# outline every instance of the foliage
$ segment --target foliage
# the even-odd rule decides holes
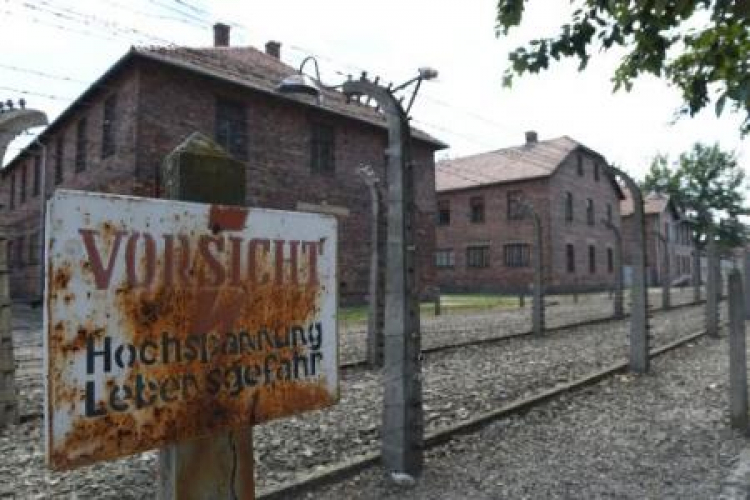
[[[750,128],[750,0],[572,0],[577,7],[569,23],[564,24],[556,37],[536,39],[510,53],[511,68],[505,74],[504,85],[511,86],[514,76],[546,70],[553,59],[572,57],[580,61],[579,71],[585,69],[594,49],[608,50],[614,47],[625,48],[626,53],[613,77],[615,91],[621,88],[630,91],[635,78],[643,74],[651,74],[667,80],[681,91],[684,103],[681,113],[693,116],[715,98],[715,111],[719,116],[727,105],[746,114],[741,130],[744,135]],[[497,0],[497,35],[502,36],[521,23],[526,0]]]
[[[744,227],[738,223],[738,217],[750,213],[744,204],[745,172],[738,163],[734,153],[721,150],[718,144],[708,146],[698,143],[688,152],[682,153],[676,163],[670,164],[667,155],[658,155],[654,158],[641,186],[644,193],[654,191],[668,194],[686,213],[696,224],[696,234],[702,247],[705,242],[705,236],[708,225],[718,217],[725,217],[724,222],[716,229],[720,244],[725,247],[734,247],[746,240]]]

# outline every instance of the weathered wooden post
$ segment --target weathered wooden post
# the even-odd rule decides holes
[[[748,402],[745,317],[745,301],[741,275],[739,271],[735,269],[729,274],[729,314],[730,318],[729,345],[730,398],[730,410],[732,427],[747,432],[748,428]]]
[[[417,273],[415,230],[414,173],[409,151],[410,131],[407,114],[391,90],[367,79],[364,75],[360,80],[349,80],[343,84],[342,91],[347,97],[365,96],[373,98],[385,115],[388,130],[387,167],[387,251],[384,347],[384,361],[385,377],[383,423],[381,431],[383,465],[390,473],[405,473],[413,476],[421,474],[424,460],[424,414],[422,398],[421,339],[418,296],[416,288]],[[415,80],[420,84],[423,77],[421,72],[419,77],[401,85],[401,89]]]
[[[0,429],[7,425],[17,423],[19,418],[18,401],[15,385],[15,366],[11,318],[11,304],[9,292],[7,242],[5,234],[1,232],[0,237]]]
[[[383,289],[381,285],[383,264],[380,254],[380,240],[379,236],[380,226],[380,180],[370,165],[359,166],[358,173],[369,189],[371,201],[371,214],[370,239],[371,243],[370,254],[368,305],[367,352],[366,356],[368,363],[371,368],[383,367]]]
[[[622,249],[622,237],[619,228],[606,219],[601,220],[605,226],[613,232],[615,244],[614,249],[614,286],[614,293],[613,314],[615,318],[621,318],[624,316],[623,297],[623,280]]]
[[[649,338],[647,313],[648,309],[648,300],[646,284],[646,269],[645,228],[643,198],[640,188],[631,177],[615,167],[608,166],[612,176],[619,176],[625,183],[631,194],[633,201],[633,232],[631,236],[633,244],[632,250],[633,262],[631,297],[630,350],[630,369],[637,373],[645,373],[649,371]]]
[[[706,331],[709,336],[714,337],[719,337],[718,324],[718,256],[715,238],[715,229],[711,223],[707,230],[707,268],[706,305]]]
[[[236,499],[254,499],[253,429],[249,427],[171,445],[159,451],[159,494],[161,500],[175,500],[217,498]],[[199,133],[195,133],[166,157],[162,170],[162,188],[163,197],[176,200],[244,206],[246,202],[245,168],[243,163],[233,159],[212,141]]]
[[[743,266],[744,288],[745,292],[744,297],[745,298],[744,307],[745,319],[750,319],[750,251],[746,248],[743,253]]]

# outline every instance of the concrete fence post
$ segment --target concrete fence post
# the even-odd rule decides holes
[[[15,365],[13,345],[11,317],[11,305],[8,278],[8,269],[7,240],[5,234],[0,234],[0,428],[10,424],[18,423],[19,416],[18,399],[15,386]]]
[[[532,285],[533,292],[532,299],[532,329],[535,335],[539,336],[543,335],[545,327],[544,295],[543,282],[542,239],[542,231],[541,222],[539,216],[531,205],[526,205],[526,215],[531,218],[534,230],[534,247],[532,257],[532,261],[534,273],[534,277]]]
[[[613,253],[614,277],[614,293],[613,314],[615,318],[621,318],[624,316],[623,297],[623,285],[624,281],[623,276],[622,243],[622,236],[619,228],[607,220],[603,220],[604,225],[613,232],[615,244]]]
[[[632,178],[617,168],[609,166],[610,175],[621,178],[630,192],[633,202],[633,222],[631,239],[632,243],[632,277],[631,300],[630,343],[630,370],[637,373],[648,373],[650,366],[648,320],[647,316],[648,306],[648,299],[646,283],[646,263],[645,238],[646,230],[645,225],[643,197],[640,189]]]
[[[441,295],[441,291],[439,287],[435,287],[434,309],[434,314],[436,317],[441,315],[442,313]]]
[[[715,238],[715,230],[711,224],[707,231],[707,275],[706,298],[706,331],[708,335],[715,338],[719,336],[718,325],[718,256]]]
[[[218,433],[211,436],[174,444],[160,450],[159,457],[159,495],[161,500],[175,500],[217,498],[233,498],[251,499],[255,498],[254,485],[253,433],[252,427]],[[221,148],[206,137],[197,133],[192,135],[165,159],[162,175],[164,197],[177,200],[230,205],[245,205],[245,166],[227,155]]]
[[[692,271],[693,297],[693,301],[696,303],[700,302],[701,298],[701,288],[702,284],[701,267],[701,261],[699,248],[697,244],[696,240],[694,240],[693,251],[693,267]]]
[[[750,251],[745,250],[743,256],[743,276],[744,278],[743,287],[746,292],[744,295],[745,300],[744,305],[745,320],[750,320]]]
[[[729,276],[729,314],[730,318],[729,347],[730,395],[730,411],[732,427],[747,432],[748,428],[748,402],[745,317],[745,302],[742,278],[738,270],[733,270]]]

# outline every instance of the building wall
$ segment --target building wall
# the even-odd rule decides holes
[[[0,194],[3,206],[0,221],[5,226],[10,242],[10,288],[13,299],[29,299],[40,297],[40,231],[43,190],[49,195],[59,188],[110,192],[128,194],[134,191],[134,179],[136,122],[134,118],[138,91],[138,76],[134,72],[112,80],[74,110],[70,117],[48,132],[43,140],[44,148],[36,148],[35,153],[44,158],[40,169],[45,179],[40,179],[40,194],[33,194],[35,156],[28,154],[12,162],[0,177]],[[103,101],[112,94],[117,94],[116,115],[113,126],[115,152],[102,159]],[[78,122],[86,117],[85,169],[77,171],[76,166]],[[58,138],[63,140],[62,171],[62,181],[58,183],[55,178]],[[26,168],[26,200],[21,202],[23,188],[22,177]],[[10,201],[12,185],[14,189],[14,202]]]
[[[604,160],[583,150],[572,152],[555,172],[550,181],[551,203],[550,243],[552,254],[551,259],[551,274],[549,280],[550,289],[570,290],[571,288],[594,289],[610,288],[614,283],[614,269],[609,269],[608,254],[611,249],[613,259],[616,245],[615,233],[606,227],[603,220],[608,218],[608,206],[611,207],[611,223],[620,230],[621,222],[619,207],[621,201],[610,177],[605,173]],[[575,272],[569,272],[567,267],[566,245],[573,245],[575,260]],[[567,221],[565,215],[566,192],[573,196],[573,221]],[[589,225],[587,217],[587,202],[590,198],[593,204],[593,225]],[[591,272],[589,264],[589,247],[594,247],[594,272]],[[582,165],[582,176],[578,172],[579,154]]]
[[[60,126],[66,132],[66,149],[72,156],[66,160],[66,177],[61,187],[159,197],[160,170],[164,157],[195,131],[215,138],[216,98],[228,99],[246,105],[247,156],[239,159],[247,165],[247,206],[292,210],[320,211],[336,215],[339,221],[339,283],[342,303],[363,301],[367,290],[370,244],[370,192],[356,171],[361,164],[369,164],[384,179],[385,165],[386,130],[326,112],[318,108],[270,97],[219,81],[145,61],[139,61],[136,69],[118,85],[118,154],[103,161],[94,153],[101,151],[101,142],[95,144],[101,125],[101,103],[107,94],[80,111],[90,115],[88,128],[91,135],[92,158],[86,172],[73,175],[73,152],[78,111]],[[412,156],[415,167],[416,222],[420,289],[429,292],[434,286],[434,273],[431,262],[434,246],[434,147],[421,141],[412,141]],[[310,168],[312,123],[323,122],[334,127],[335,154],[335,172],[331,174],[312,173]],[[38,266],[25,266],[14,270],[12,281],[13,295],[19,299],[37,293],[31,275],[38,275]],[[38,199],[31,219],[24,227],[38,227]],[[21,225],[21,210],[16,209],[7,214]],[[53,168],[47,168],[51,183]]]
[[[515,267],[506,266],[504,245],[525,242],[533,253],[533,226],[530,220],[508,220],[508,192],[521,191],[525,200],[532,205],[540,217],[542,232],[543,279],[547,290],[554,292],[581,288],[600,289],[613,285],[614,276],[607,268],[607,248],[614,248],[614,235],[600,222],[606,213],[606,203],[612,205],[612,221],[619,228],[619,197],[601,168],[598,182],[594,177],[594,161],[602,161],[599,157],[583,152],[584,176],[577,175],[577,152],[569,156],[552,177],[438,193],[438,204],[449,202],[451,213],[450,225],[437,225],[436,251],[453,250],[454,266],[436,268],[438,285],[445,291],[489,291],[516,292],[529,289],[533,279],[533,266]],[[490,245],[490,262],[487,268],[467,267],[467,247],[483,244]],[[485,201],[485,223],[470,222],[470,202],[474,197],[483,197]],[[575,272],[567,272],[566,246],[569,242],[575,246]],[[573,221],[565,221],[565,192],[573,192]],[[591,226],[586,223],[586,198],[591,198],[594,204],[595,224]],[[588,264],[588,244],[594,245],[596,253],[596,271],[590,274]]]

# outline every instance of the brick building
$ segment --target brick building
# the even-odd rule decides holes
[[[669,255],[671,282],[676,283],[689,284],[693,265],[693,249],[692,236],[689,226],[682,223],[683,219],[681,212],[668,195],[656,193],[650,193],[644,196],[644,210],[646,233],[646,259],[648,284],[652,286],[661,285],[664,274],[664,259],[665,243]],[[626,236],[632,234],[633,216],[633,203],[630,194],[626,191],[626,197],[622,200],[620,208],[625,242],[623,248],[623,261],[626,266],[632,266],[632,240]]]
[[[325,91],[320,100],[310,96],[281,94],[276,88],[282,79],[297,71],[281,61],[281,44],[269,41],[264,52],[248,47],[229,47],[229,27],[216,24],[213,48],[132,48],[74,102],[38,138],[44,148],[32,145],[15,158],[2,172],[0,191],[4,206],[2,222],[8,226],[12,240],[11,290],[14,298],[25,299],[39,296],[39,247],[41,194],[59,187],[158,197],[162,159],[194,131],[211,137],[247,166],[247,206],[323,212],[338,216],[340,229],[339,268],[341,298],[343,302],[361,300],[368,287],[370,204],[368,188],[355,171],[362,164],[370,164],[383,180],[387,137],[384,116],[372,106],[356,102],[347,103],[341,93]],[[423,132],[412,130],[411,156],[415,165],[418,247],[421,285],[425,290],[432,286],[434,273],[431,261],[434,248],[434,152],[446,146]]]
[[[565,291],[577,286],[583,289],[599,289],[613,285],[614,234],[602,223],[605,218],[619,228],[621,191],[618,184],[607,174],[603,156],[568,137],[539,141],[535,132],[528,132],[523,145],[437,163],[436,178],[438,205],[436,263],[437,280],[442,290],[490,291],[516,291],[528,288],[532,281],[531,252],[533,244],[532,221],[523,217],[522,205],[532,204],[542,221],[543,281],[548,291]]]

